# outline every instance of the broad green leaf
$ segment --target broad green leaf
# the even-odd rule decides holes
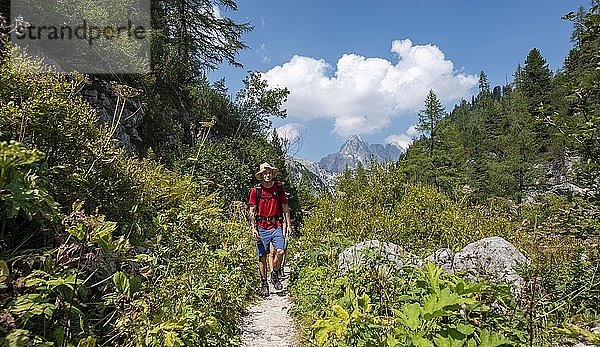
[[[11,347],[19,347],[30,346],[32,342],[30,336],[30,331],[22,329],[16,329],[4,337],[4,339],[0,339],[0,342],[4,342],[2,346]]]
[[[55,308],[54,304],[49,303],[47,298],[39,294],[32,293],[23,295],[15,299],[11,304],[9,309],[11,313],[21,318],[25,321],[29,320],[31,317],[35,316],[44,315],[48,319],[50,319]]]
[[[490,333],[487,329],[481,330],[480,339],[481,341],[479,347],[496,347],[500,346],[509,345],[509,346],[513,345],[511,341],[503,336],[492,332]]]
[[[349,313],[342,307],[338,305],[333,305],[332,309],[335,315],[336,316],[340,318],[344,321],[349,321]]]
[[[100,245],[104,248],[110,251],[115,248],[112,244],[112,237],[113,233],[116,229],[116,222],[104,222],[95,225],[91,237],[91,242],[96,243]]]
[[[407,304],[403,306],[400,312],[400,319],[402,323],[412,331],[416,331],[418,329],[420,321],[419,317],[421,313],[421,307],[417,302],[412,304]]]
[[[119,271],[120,272],[116,272],[113,276],[113,282],[115,285],[119,293],[124,294],[129,294],[130,288],[130,284],[129,280],[125,274],[124,273]]]
[[[413,345],[417,347],[435,347],[433,343],[433,342],[421,337],[414,337],[412,340]]]
[[[391,336],[387,336],[385,340],[385,346],[390,347],[401,347],[402,345],[395,337]]]
[[[426,297],[423,304],[424,310],[424,315],[426,318],[443,316],[448,314],[446,310],[454,306],[459,304],[464,303],[464,299],[459,296],[458,294],[450,292],[450,288],[445,288],[437,293],[433,293]]]
[[[142,280],[138,277],[134,276],[130,278],[130,293],[128,294],[132,295],[140,290],[142,286]]]
[[[429,262],[425,264],[425,270],[429,283],[434,290],[435,292],[439,291],[439,287],[441,283],[440,277],[441,277],[443,271],[440,266],[437,265]]]
[[[461,324],[457,324],[456,327],[456,329],[460,332],[465,335],[469,335],[473,333],[475,329],[473,326],[469,325]]]
[[[82,242],[85,237],[86,234],[84,226],[80,224],[77,224],[67,228],[67,232],[76,238],[78,240]]]
[[[434,342],[436,347],[461,347],[465,345],[466,339],[464,339],[458,340],[451,337],[444,337],[440,335],[436,335],[438,336],[434,337]]]

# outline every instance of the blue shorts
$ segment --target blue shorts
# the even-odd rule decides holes
[[[283,234],[282,228],[278,226],[278,228],[266,230],[258,227],[258,231],[260,238],[256,244],[257,250],[257,254],[259,257],[266,256],[269,252],[270,248],[270,244],[272,241],[274,250],[280,249],[283,250],[285,249],[285,240]]]

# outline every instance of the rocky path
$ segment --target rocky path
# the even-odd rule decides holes
[[[243,318],[241,328],[241,336],[242,346],[253,347],[286,347],[296,346],[297,338],[294,324],[288,312],[291,306],[291,302],[287,294],[287,287],[288,283],[287,278],[282,281],[283,287],[282,291],[276,291],[271,284],[269,297],[262,299],[256,304],[248,309],[247,315]],[[289,268],[284,268],[286,274],[289,274]]]

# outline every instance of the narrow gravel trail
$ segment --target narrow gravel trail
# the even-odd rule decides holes
[[[242,346],[251,347],[289,347],[297,345],[297,335],[293,321],[288,312],[291,306],[291,302],[287,294],[287,287],[288,283],[287,278],[282,281],[283,287],[282,291],[276,291],[270,283],[270,295],[249,308],[247,314],[243,317],[241,327],[241,336]],[[289,268],[284,268],[286,274],[289,274]]]

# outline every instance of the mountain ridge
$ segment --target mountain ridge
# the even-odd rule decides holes
[[[397,161],[404,150],[398,143],[394,142],[384,144],[370,144],[358,135],[351,135],[340,148],[338,152],[329,154],[322,158],[317,162],[308,159],[291,157],[287,159],[287,163],[294,177],[295,182],[297,185],[305,172],[311,183],[317,190],[326,189],[333,191],[337,177],[347,169],[355,170],[359,163],[366,167],[374,160],[380,162]]]

